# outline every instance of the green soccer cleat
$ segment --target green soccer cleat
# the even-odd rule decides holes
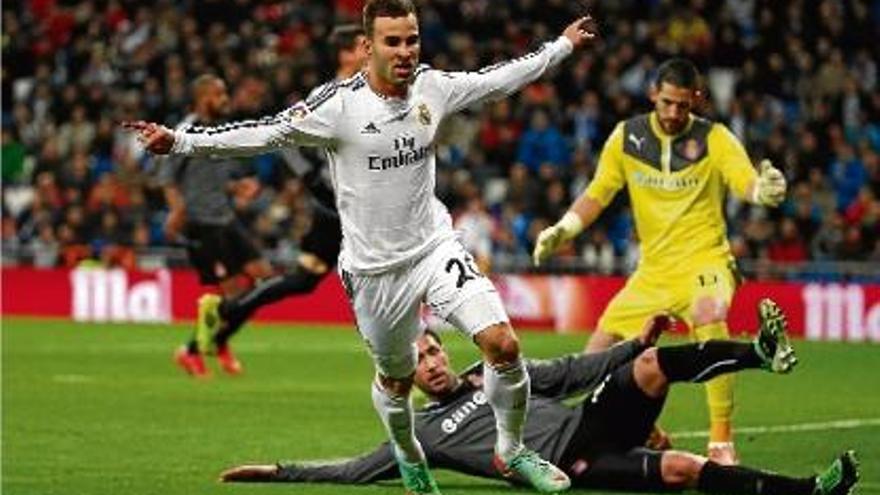
[[[398,459],[398,465],[406,492],[406,495],[442,495],[428,467],[426,462],[411,463]]]
[[[199,298],[195,339],[200,352],[208,354],[212,354],[216,352],[212,337],[216,332],[219,327],[221,320],[219,314],[219,306],[221,302],[221,297],[215,294],[204,294]]]
[[[858,462],[854,451],[846,451],[830,465],[830,467],[816,477],[816,485],[814,491],[814,495],[847,495],[852,493],[853,489],[859,478]]]
[[[529,484],[542,493],[555,493],[567,490],[571,484],[569,477],[556,466],[540,457],[538,453],[524,448],[516,455],[507,462],[496,455],[493,461],[496,468],[505,478],[511,478]]]
[[[773,372],[783,374],[791,372],[798,361],[793,349],[786,334],[787,330],[787,323],[785,315],[776,303],[768,298],[764,298],[758,304],[758,315],[760,326],[758,334],[754,341],[755,350],[763,362],[763,368]]]

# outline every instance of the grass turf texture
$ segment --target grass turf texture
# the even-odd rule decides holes
[[[4,319],[2,333],[2,493],[6,495],[135,494],[356,494],[403,493],[398,484],[352,487],[333,485],[224,485],[215,481],[223,468],[244,462],[345,457],[373,448],[384,437],[368,397],[371,365],[356,333],[352,329],[252,326],[235,339],[235,348],[246,367],[243,376],[223,376],[212,361],[213,377],[199,382],[184,375],[171,361],[172,352],[188,335],[188,326],[87,324],[29,319]],[[742,427],[820,422],[843,419],[880,417],[880,393],[876,372],[879,346],[796,342],[801,363],[792,375],[779,377],[757,372],[742,373],[738,380],[736,424]],[[851,429],[738,436],[738,449],[744,463],[802,476],[824,468],[840,451],[855,447],[862,459],[863,483],[860,493],[880,493],[880,426],[873,424]],[[674,389],[660,424],[670,432],[702,430],[706,425],[703,387],[681,384]],[[481,494],[530,493],[498,482],[440,471],[436,474],[444,494]],[[565,336],[522,332],[525,350],[531,357],[548,357],[581,349],[585,335]],[[463,337],[449,334],[445,340],[459,368],[477,359],[475,350]],[[703,451],[705,438],[678,439],[677,447]]]

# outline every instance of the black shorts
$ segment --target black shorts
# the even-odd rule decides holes
[[[193,223],[188,223],[185,228],[185,232],[187,239],[187,250],[190,262],[198,273],[201,284],[216,284],[223,280],[240,274],[247,263],[259,259],[261,255],[257,247],[251,239],[250,235],[240,223],[234,222],[224,226]]]
[[[595,391],[585,399],[579,426],[569,442],[562,464],[572,477],[574,486],[621,490],[664,490],[660,468],[661,453],[643,447],[663,407],[664,399],[656,399],[646,396],[636,385],[633,376],[634,363],[630,362],[610,373]]]
[[[316,256],[330,267],[336,266],[341,246],[342,237],[340,220],[337,212],[324,206],[317,201],[312,201],[312,220],[311,227],[301,241],[301,249]]]

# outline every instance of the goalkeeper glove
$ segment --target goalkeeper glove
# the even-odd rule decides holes
[[[781,171],[773,167],[770,160],[764,159],[759,166],[759,173],[752,192],[752,203],[773,207],[775,207],[784,201],[787,186],[785,178]]]
[[[541,231],[538,235],[533,253],[533,261],[535,266],[537,266],[551,255],[565,242],[573,238],[583,230],[583,222],[578,214],[569,211],[555,224]]]

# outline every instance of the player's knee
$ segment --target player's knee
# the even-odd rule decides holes
[[[644,351],[635,359],[633,372],[635,381],[641,390],[647,395],[651,397],[660,397],[667,393],[668,387],[668,381],[660,368],[657,355],[657,349],[653,347]]]
[[[705,461],[705,459],[693,454],[677,451],[665,451],[661,459],[661,475],[665,485],[672,488],[680,488],[695,487],[699,478],[699,474]]]
[[[710,296],[703,296],[696,300],[694,307],[692,316],[694,324],[697,327],[714,323],[725,321],[727,316],[727,304],[723,301],[717,298]]]
[[[511,363],[515,361],[519,358],[520,352],[519,342],[511,327],[507,323],[492,325],[476,334],[475,340],[488,361],[493,364],[502,364]]]

